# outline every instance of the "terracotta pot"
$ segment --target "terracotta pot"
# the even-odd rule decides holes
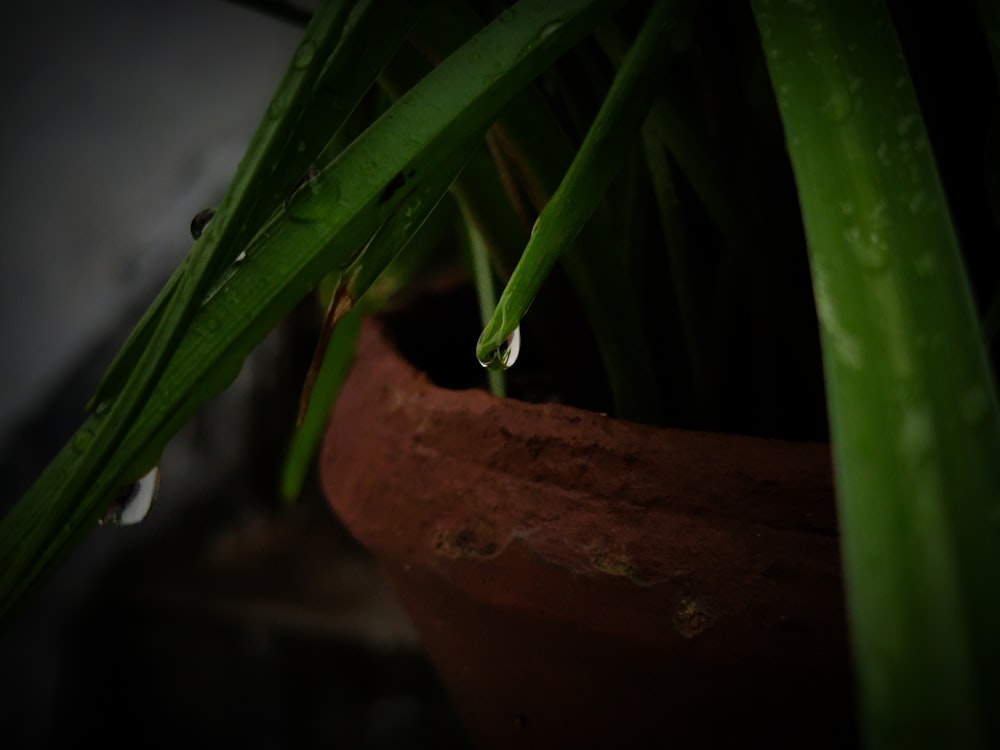
[[[334,411],[322,451],[321,472],[325,495],[344,524],[381,562],[477,748],[672,747],[683,741],[699,746],[844,747],[857,744],[828,446],[645,427],[570,407],[494,399],[483,391],[438,388],[399,355],[377,322],[363,328],[356,363]]]

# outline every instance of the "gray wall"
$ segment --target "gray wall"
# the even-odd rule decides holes
[[[222,0],[48,0],[4,4],[0,19],[3,114],[0,125],[0,446],[17,423],[36,411],[64,376],[115,326],[131,320],[189,248],[188,224],[194,213],[218,200],[302,32],[297,27]]]
[[[222,0],[49,0],[3,4],[0,14],[0,45],[3,106],[0,122],[0,461],[3,511],[82,417],[87,381],[98,374],[115,347],[190,246],[189,223],[195,212],[218,201],[302,33],[300,28]],[[89,592],[122,545],[161,535],[169,514],[161,511],[131,534],[93,533],[0,636],[0,735],[7,747],[42,747],[53,741],[62,719],[56,705],[60,683],[65,681],[69,648]],[[173,449],[169,472],[195,481],[182,439]],[[218,451],[203,451],[202,459],[221,463]]]

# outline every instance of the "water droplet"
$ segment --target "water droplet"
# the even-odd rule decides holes
[[[860,265],[867,270],[875,272],[884,270],[888,267],[890,255],[890,249],[886,238],[889,225],[887,214],[887,207],[885,201],[878,201],[867,215],[867,221],[860,225],[853,225],[844,230],[843,236]]]
[[[841,365],[854,370],[860,370],[863,362],[861,346],[856,336],[845,328],[839,317],[833,297],[828,285],[827,276],[820,266],[817,266],[814,281],[814,295],[818,319],[828,339],[834,355]]]
[[[191,221],[190,226],[190,232],[192,239],[196,240],[200,238],[208,224],[211,222],[215,214],[215,209],[211,208],[207,208],[198,212]]]
[[[96,405],[94,409],[94,416],[101,416],[105,414],[110,407],[111,403],[111,399],[105,399]]]
[[[290,106],[291,91],[286,89],[280,92],[271,102],[266,113],[269,118],[276,119],[282,118]]]
[[[516,16],[516,10],[511,8],[507,8],[501,13],[500,17],[502,22],[511,22]]]
[[[98,522],[102,525],[133,525],[142,521],[146,516],[158,492],[159,484],[159,468],[155,467],[137,481],[123,489],[110,503],[104,515]]]
[[[416,215],[422,204],[422,201],[418,196],[413,202],[407,205],[404,211],[404,216],[407,218],[411,218]]]
[[[851,98],[846,90],[838,90],[833,92],[821,108],[822,113],[830,120],[837,123],[843,122],[850,114],[852,109]]]
[[[935,441],[935,429],[934,422],[929,410],[921,408],[910,408],[904,412],[900,426],[899,441],[898,446],[901,454],[912,459],[921,460],[927,456],[933,448]]]
[[[563,22],[558,20],[549,23],[544,26],[539,33],[537,40],[540,43],[557,32],[562,26]]]
[[[507,369],[515,363],[519,355],[521,344],[521,336],[519,325],[504,341],[502,345],[493,350],[487,357],[479,359],[481,365],[488,369],[502,371]]]
[[[295,67],[300,68],[308,67],[315,57],[316,51],[315,47],[310,41],[304,41],[295,54],[293,63]]]
[[[83,428],[74,435],[72,442],[74,448],[77,452],[82,453],[88,448],[94,437],[94,431],[89,428]]]
[[[247,257],[247,252],[244,250],[239,253],[233,260],[234,265],[239,264],[245,261]]]

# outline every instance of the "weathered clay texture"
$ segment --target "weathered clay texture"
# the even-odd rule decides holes
[[[375,323],[367,323],[362,334],[356,364],[335,409],[322,452],[321,476],[328,498],[345,525],[380,559],[478,747],[667,747],[683,740],[700,746],[845,747],[856,742],[829,446],[645,427],[574,408],[495,399],[484,392],[439,389],[395,354]]]

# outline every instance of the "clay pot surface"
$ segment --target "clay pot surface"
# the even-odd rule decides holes
[[[321,473],[325,494],[344,525],[377,557],[409,614],[476,747],[669,747],[681,741],[703,746],[844,747],[856,744],[854,715],[829,446],[647,427],[564,406],[495,399],[481,390],[442,390],[400,357],[372,319],[363,328],[355,365],[334,410],[322,450]]]

